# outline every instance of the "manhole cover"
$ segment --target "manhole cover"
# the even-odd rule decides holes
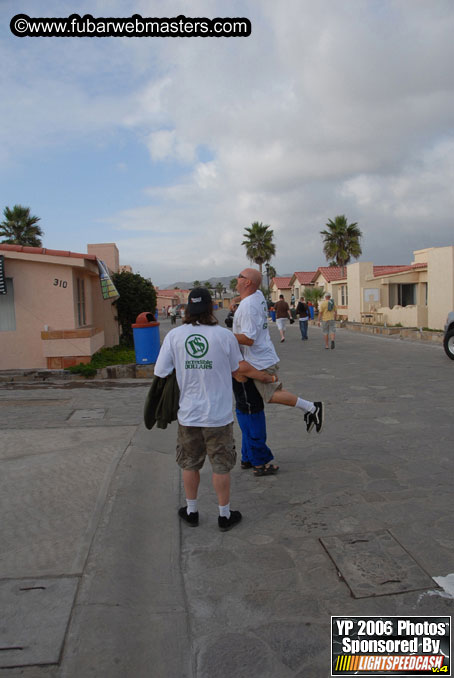
[[[382,531],[320,538],[321,542],[347,584],[355,598],[389,595],[419,590],[439,588],[432,578],[424,571],[412,557],[399,543],[387,529]]]
[[[105,415],[106,409],[94,409],[90,410],[80,409],[76,409],[71,415],[68,419],[68,421],[75,421],[99,419],[103,419]]]
[[[0,668],[9,668],[39,664],[54,664],[58,663],[79,579],[72,577],[70,578],[22,580],[11,580],[0,582],[0,609],[2,613],[2,622],[0,626]]]

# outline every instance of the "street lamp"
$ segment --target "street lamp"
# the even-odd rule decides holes
[[[267,280],[267,300],[268,302],[270,298],[269,281],[269,262],[266,262],[265,266],[266,270]]]

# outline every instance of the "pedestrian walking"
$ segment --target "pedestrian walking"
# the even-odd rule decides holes
[[[279,330],[281,339],[281,343],[285,341],[285,332],[287,319],[292,320],[288,303],[284,300],[284,296],[282,294],[279,296],[279,300],[276,304],[276,323]]]
[[[296,313],[299,318],[299,324],[301,335],[302,340],[308,340],[308,325],[310,314],[310,310],[308,305],[305,301],[305,297],[301,297],[296,308]]]
[[[277,376],[279,359],[272,343],[268,330],[266,301],[260,289],[262,277],[258,269],[246,268],[238,276],[237,287],[241,301],[234,317],[233,332],[239,343],[245,360],[259,370],[263,370]],[[307,432],[311,431],[314,427],[318,433],[322,430],[323,422],[323,402],[319,401],[314,402],[303,399],[282,388],[282,382],[264,384],[255,380],[256,386],[265,403],[276,403],[298,408],[303,412]]]
[[[336,319],[337,308],[333,300],[330,293],[325,293],[325,300],[320,303],[318,325],[321,326],[325,341],[325,349],[335,349]],[[329,347],[329,337],[331,337],[331,343]]]
[[[242,519],[241,513],[230,509],[230,472],[237,461],[233,433],[232,392],[232,376],[239,374],[270,382],[275,378],[259,371],[244,361],[235,338],[229,330],[218,326],[218,322],[214,315],[211,295],[206,288],[194,288],[189,295],[186,313],[182,325],[170,331],[164,339],[154,370],[155,376],[165,378],[175,370],[180,393],[178,415],[177,464],[182,468],[186,502],[186,506],[179,509],[178,513],[181,519],[194,528],[199,522],[197,499],[201,470],[207,455],[212,465],[212,481],[218,500],[219,509],[218,526],[221,531],[228,531]]]
[[[176,305],[175,305],[171,304],[173,305],[169,308],[169,312],[171,323],[171,325],[176,325],[176,319],[177,309]]]

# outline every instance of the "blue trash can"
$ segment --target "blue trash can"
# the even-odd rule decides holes
[[[310,316],[311,320],[315,319],[314,318],[314,308],[311,304],[311,306],[309,306]]]
[[[136,319],[136,323],[132,325],[133,331],[134,346],[136,359],[136,364],[144,365],[157,363],[156,362],[160,349],[160,340],[159,327],[160,323],[155,321],[152,313],[148,312],[140,313]]]
[[[273,307],[273,309],[270,309],[270,315],[273,322],[277,321],[276,320],[276,312]]]

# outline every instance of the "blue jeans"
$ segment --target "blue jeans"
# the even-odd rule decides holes
[[[305,320],[300,319],[299,321],[299,325],[301,333],[302,339],[304,340],[308,338],[307,334],[308,326],[308,320],[309,319]]]
[[[236,408],[237,420],[242,432],[242,461],[248,461],[254,466],[266,464],[274,458],[272,452],[266,444],[266,427],[265,414],[263,410],[257,413],[251,414],[243,413]]]

